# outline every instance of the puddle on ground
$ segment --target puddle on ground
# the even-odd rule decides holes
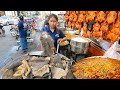
[[[16,51],[18,48],[18,46],[14,46],[12,47],[2,56],[0,56],[0,68],[3,66],[8,62],[9,62],[10,59],[11,61],[12,56],[18,51]]]

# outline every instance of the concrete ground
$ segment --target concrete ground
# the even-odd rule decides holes
[[[11,26],[4,26],[5,31],[6,35],[5,37],[0,37],[0,68],[1,68],[13,59],[17,58],[23,55],[22,53],[21,55],[21,48],[19,51],[15,51],[17,50],[19,45],[18,45],[16,40],[15,37],[11,36],[10,32],[9,31]],[[28,52],[39,50],[40,46],[39,48],[39,41],[37,41],[38,40],[40,39],[37,39],[36,41],[33,45],[33,43],[29,43],[28,46],[29,47]],[[34,38],[39,38],[37,37],[32,37]],[[36,36],[35,35],[32,35],[32,36]],[[38,36],[40,35],[36,35],[37,36]]]

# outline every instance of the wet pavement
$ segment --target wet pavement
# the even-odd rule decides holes
[[[4,27],[5,31],[5,35],[7,36],[3,37],[0,37],[0,58],[2,56],[7,52],[8,52],[9,49],[13,46],[17,46],[17,44],[14,37],[11,36],[10,31],[9,31],[11,26],[6,26]]]
[[[22,53],[21,55],[21,49],[20,47],[19,51],[17,51],[19,46],[17,43],[16,38],[11,36],[9,31],[10,27],[11,26],[6,26],[4,27],[6,32],[6,37],[0,37],[0,68],[1,68],[12,60],[13,60],[23,55]],[[35,33],[37,34],[33,34],[32,36],[33,40],[36,39],[35,42],[31,43],[28,43],[28,49],[29,47],[28,52],[28,53],[32,51],[40,50],[39,34]]]
[[[7,52],[2,56],[0,58],[0,68],[4,66],[11,58],[12,60],[12,57],[17,53],[16,49],[17,51],[18,46],[14,46],[12,47],[7,51],[9,52]]]

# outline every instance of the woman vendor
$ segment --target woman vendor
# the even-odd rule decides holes
[[[48,33],[52,38],[54,41],[54,50],[56,51],[58,43],[61,43],[63,41],[67,40],[67,39],[61,30],[59,30],[57,26],[58,20],[58,19],[57,15],[53,14],[51,14],[50,16],[49,14],[48,21],[49,25],[48,26],[43,28],[41,31],[44,32],[44,31]]]

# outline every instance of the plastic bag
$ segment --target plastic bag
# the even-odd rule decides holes
[[[110,47],[110,43],[105,40],[104,40],[101,38],[100,38],[97,40],[102,48],[107,51]]]
[[[118,48],[119,45],[118,42],[116,42],[106,51],[107,52],[103,55],[110,58],[112,58],[120,60],[120,53],[115,50]]]

